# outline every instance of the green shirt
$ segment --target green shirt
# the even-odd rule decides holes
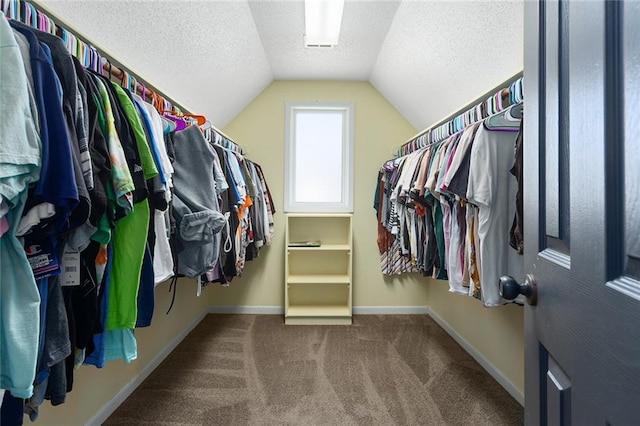
[[[118,98],[123,108],[123,110],[133,131],[136,143],[139,153],[145,179],[148,180],[158,175],[158,170],[154,161],[146,135],[134,104],[127,94],[124,89],[115,83],[112,83],[118,96]]]
[[[134,329],[137,318],[137,298],[148,232],[150,214],[149,201],[145,199],[135,204],[133,212],[117,221],[113,235],[113,259],[106,326],[106,330],[127,329]],[[112,82],[127,119],[133,131],[145,179],[150,179],[158,175],[158,170],[153,159],[147,138],[134,105],[123,88]]]

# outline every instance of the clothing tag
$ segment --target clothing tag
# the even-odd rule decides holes
[[[26,236],[24,245],[27,258],[32,269],[35,279],[37,280],[58,275],[61,272],[60,265],[57,258],[54,240],[52,236],[44,236],[40,237]]]
[[[62,286],[76,286],[80,285],[80,252],[73,250],[67,245],[65,249],[62,261],[63,269],[64,267],[61,283]]]

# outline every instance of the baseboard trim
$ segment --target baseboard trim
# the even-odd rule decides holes
[[[406,315],[429,314],[429,308],[425,306],[355,306],[353,309],[353,314],[358,315]]]
[[[430,309],[429,315],[459,344],[509,393],[517,401],[524,407],[524,395],[508,377],[494,365],[472,345],[467,340],[461,336],[441,317]]]
[[[422,306],[355,306],[353,309],[353,314],[358,315],[374,315],[378,314],[383,315],[424,314],[430,313],[428,307]],[[284,307],[280,306],[211,306],[208,310],[209,313],[216,314],[251,314],[274,315],[284,315]]]
[[[182,341],[204,318],[208,312],[205,308],[197,317],[163,349],[141,370],[139,374],[135,377],[126,385],[106,404],[85,424],[91,426],[95,425],[98,426],[104,423],[107,419],[143,382],[160,364]]]
[[[207,313],[216,314],[249,314],[272,315],[284,315],[284,306],[210,306]]]

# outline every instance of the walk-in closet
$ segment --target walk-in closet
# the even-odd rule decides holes
[[[640,91],[640,2],[629,0],[161,0],[0,0],[0,425],[38,425],[634,425],[640,417],[640,220],[638,146]]]

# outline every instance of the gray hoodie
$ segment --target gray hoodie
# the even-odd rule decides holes
[[[214,267],[219,257],[221,236],[220,232],[225,223],[225,218],[218,210],[215,187],[214,174],[214,165],[215,157],[208,144],[196,126],[190,126],[184,130],[176,133],[174,139],[175,152],[174,173],[173,181],[174,185],[173,215],[177,225],[178,247],[178,271],[188,277],[194,278],[208,271]]]

